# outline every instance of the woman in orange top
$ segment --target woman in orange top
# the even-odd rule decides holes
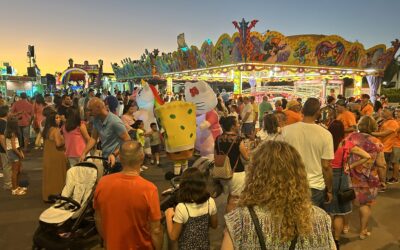
[[[393,110],[389,108],[383,108],[381,115],[383,122],[378,131],[371,134],[379,138],[383,144],[383,151],[385,155],[386,165],[389,165],[392,161],[392,151],[394,145],[398,139],[397,132],[399,128],[397,121],[393,119]],[[381,181],[381,191],[384,191],[386,188],[386,168],[380,169],[379,174]]]

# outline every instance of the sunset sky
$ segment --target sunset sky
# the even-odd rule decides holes
[[[133,0],[72,0],[68,1],[52,0],[0,0],[0,21],[1,25],[0,50],[0,62],[9,60],[21,75],[26,74],[27,61],[26,54],[28,44],[35,45],[38,64],[44,74],[64,70],[68,65],[68,59],[72,57],[77,64],[89,59],[89,63],[97,63],[98,59],[103,59],[107,72],[111,71],[110,62],[118,62],[125,57],[138,58],[146,48],[150,50],[157,48],[161,51],[169,52],[177,49],[176,36],[184,31],[187,44],[200,46],[205,39],[210,39],[215,42],[222,33],[235,33],[232,20],[249,19],[259,19],[255,30],[261,32],[268,30],[276,30],[285,35],[306,34],[337,34],[350,41],[358,40],[367,48],[380,43],[390,45],[390,41],[400,37],[400,0],[314,0],[281,0],[277,1],[265,0],[252,1],[248,0],[204,0],[200,1],[184,0],[149,0],[145,1]]]

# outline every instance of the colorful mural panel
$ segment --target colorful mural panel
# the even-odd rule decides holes
[[[123,65],[111,64],[118,79],[127,79],[154,76],[160,76],[167,73],[248,62],[271,64],[272,65],[281,64],[297,66],[334,67],[383,69],[389,64],[400,45],[398,40],[394,41],[391,48],[387,49],[385,45],[378,45],[367,50],[358,42],[349,42],[338,36],[308,35],[285,36],[277,31],[269,31],[264,34],[253,32],[248,31],[245,36],[237,32],[232,35],[222,34],[214,45],[209,38],[203,43],[200,49],[195,46],[185,46],[171,53],[163,53],[159,55],[154,52],[150,53],[146,50],[139,60],[129,61],[123,60]]]

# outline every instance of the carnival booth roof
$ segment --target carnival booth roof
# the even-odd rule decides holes
[[[315,72],[322,74],[344,77],[348,74],[369,75],[381,76],[383,72],[398,50],[400,43],[397,39],[392,42],[392,47],[388,48],[382,44],[366,49],[360,42],[350,42],[337,35],[301,35],[287,36],[275,31],[268,31],[263,34],[251,31],[257,23],[257,19],[247,23],[244,19],[240,22],[232,22],[238,31],[232,35],[226,34],[221,35],[215,44],[208,38],[199,48],[195,46],[186,46],[184,34],[178,35],[178,49],[171,53],[160,53],[157,49],[152,52],[146,50],[139,60],[123,59],[121,67],[115,62],[112,66],[118,80],[125,80],[141,78],[150,78],[159,77],[164,78],[171,77],[175,79],[182,79],[186,77],[213,74],[228,73],[233,70],[248,71],[280,71],[286,73],[279,75],[280,79],[290,80],[302,73]]]

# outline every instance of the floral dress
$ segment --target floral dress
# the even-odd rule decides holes
[[[377,158],[379,153],[383,151],[383,146],[379,139],[368,134],[362,133],[351,133],[346,139],[353,143],[356,147],[357,146],[361,148],[370,154],[373,161],[373,163],[365,163],[361,165],[357,166],[350,170],[351,182],[356,194],[356,201],[358,201],[360,205],[371,205],[375,200],[378,192],[378,188],[380,184],[378,173],[378,167],[376,163]],[[350,164],[360,159],[360,156],[352,154],[349,160]]]

